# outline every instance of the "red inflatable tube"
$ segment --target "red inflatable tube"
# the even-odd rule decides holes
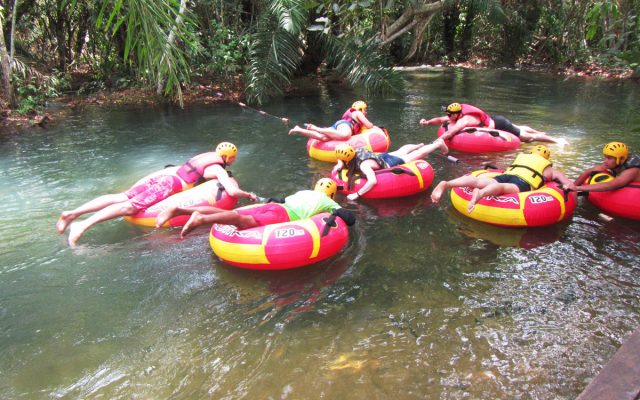
[[[476,128],[467,128],[455,135],[449,140],[445,141],[446,145],[452,150],[474,153],[496,152],[517,149],[521,144],[520,138],[508,132],[494,129],[482,128],[478,127]],[[441,126],[438,130],[438,137],[442,136],[445,132],[445,127]]]
[[[295,268],[319,262],[335,255],[344,247],[348,240],[348,230],[344,221],[327,213],[320,213],[310,218],[240,230],[230,225],[213,224],[210,233],[210,244],[215,254],[227,263],[241,268],[259,270],[277,270]]]
[[[588,201],[605,212],[612,215],[636,220],[640,220],[640,182],[632,182],[626,186],[616,190],[600,192],[588,192]],[[614,179],[613,176],[607,173],[598,173],[591,177],[586,184],[592,184],[604,182]]]
[[[387,198],[408,196],[426,190],[432,184],[434,177],[434,171],[431,165],[425,160],[417,160],[390,168],[375,171],[376,175],[377,183],[373,188],[362,196],[364,198]],[[343,169],[340,173],[332,173],[331,177],[337,184],[340,192],[346,194],[354,193],[364,186],[367,181],[365,177],[354,177],[351,187],[348,187],[346,180],[346,170]]]

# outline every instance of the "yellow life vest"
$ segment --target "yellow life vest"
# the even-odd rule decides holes
[[[546,159],[536,154],[519,154],[510,166],[504,173],[517,176],[529,184],[533,190],[540,188],[544,183],[544,179],[543,172],[547,167],[552,165],[552,163]]]

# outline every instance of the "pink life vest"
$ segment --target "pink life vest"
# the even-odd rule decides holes
[[[206,168],[212,165],[220,165],[224,168],[226,168],[226,164],[222,158],[215,152],[210,152],[206,153],[200,154],[192,158],[180,167],[176,174],[188,184],[192,184],[201,181],[205,181],[204,172]]]
[[[461,104],[462,108],[462,115],[470,115],[475,117],[479,119],[481,127],[487,127],[491,126],[492,119],[489,114],[482,110],[474,106],[466,104]]]

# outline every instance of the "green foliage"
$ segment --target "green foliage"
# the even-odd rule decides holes
[[[295,25],[305,20],[299,17],[303,10],[299,1],[290,1],[287,6],[282,2],[274,2],[269,12],[265,13],[258,25],[257,31],[253,36],[250,51],[250,62],[248,68],[246,90],[249,102],[261,103],[269,96],[282,93],[284,87],[288,86],[294,73],[301,61],[302,49],[303,44],[298,33],[302,30],[302,26]]]
[[[69,82],[67,77],[53,75],[49,76],[45,76],[30,68],[21,63],[17,63],[18,67],[15,67],[11,79],[16,93],[18,106],[17,111],[22,114],[31,114],[41,112],[44,108],[48,99],[60,96],[61,92],[69,87]]]
[[[200,40],[195,49],[189,49],[188,54],[189,58],[195,61],[191,64],[197,75],[214,76],[224,80],[241,72],[243,67],[247,62],[249,42],[249,34],[238,35],[232,30],[215,20],[209,22],[210,30],[206,32],[198,32]]]
[[[177,42],[181,42],[194,48],[197,38],[194,33],[187,28],[193,26],[189,12],[180,15],[180,2],[176,0],[128,0],[125,5],[123,0],[105,1],[97,19],[96,26],[110,32],[113,37],[122,33],[120,27],[126,27],[122,59],[131,65],[135,66],[134,70],[139,78],[145,79],[152,85],[157,85],[165,81],[164,90],[164,95],[176,95],[180,103],[182,99],[181,83],[189,79],[190,63],[186,56],[184,49]],[[174,34],[177,40],[169,40]]]

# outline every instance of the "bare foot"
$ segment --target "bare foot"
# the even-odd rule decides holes
[[[297,124],[296,126],[293,126],[295,127],[291,129],[288,133],[288,135],[292,135],[296,133],[299,133],[301,129]]]
[[[195,211],[196,212],[193,212],[191,216],[183,228],[180,235],[182,239],[183,238],[191,231],[196,227],[202,224],[202,216],[199,212]]]
[[[83,234],[85,232],[86,228],[83,227],[81,223],[74,223],[70,225],[70,230],[68,238],[68,243],[70,247],[75,247],[76,243]]]
[[[438,143],[439,144],[438,148],[440,149],[441,154],[446,155],[448,154],[449,150],[448,146],[445,143],[443,139],[438,138],[434,143]]]
[[[472,193],[472,197],[468,205],[468,213],[470,213],[473,211],[478,200],[479,190],[478,188],[474,188],[473,192]]]
[[[72,214],[67,211],[63,211],[61,215],[56,223],[56,229],[61,235],[65,231],[68,225],[72,222],[74,218]]]
[[[169,207],[164,210],[160,212],[156,218],[156,222],[155,227],[158,228],[162,227],[173,215],[175,211],[175,207]]]
[[[433,203],[439,203],[440,200],[443,193],[446,188],[446,181],[441,181],[434,189],[431,195],[431,199]]]

